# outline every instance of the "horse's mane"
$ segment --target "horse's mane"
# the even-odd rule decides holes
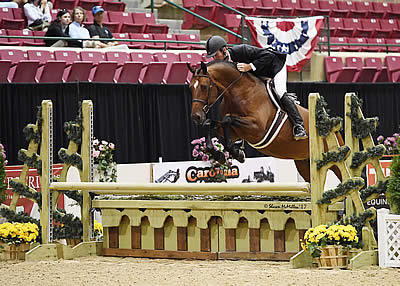
[[[213,61],[206,63],[207,67],[210,66],[214,65],[215,64],[221,64],[226,65],[236,70],[238,70],[237,68],[237,64],[236,62],[232,62],[225,60],[213,60]]]

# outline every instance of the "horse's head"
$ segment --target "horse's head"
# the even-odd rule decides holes
[[[206,114],[208,111],[209,107],[215,100],[217,96],[218,92],[217,86],[211,77],[207,69],[207,65],[201,62],[201,67],[197,70],[189,64],[188,65],[189,70],[193,73],[193,76],[190,85],[191,90],[192,94],[192,120],[198,125],[203,124],[206,119]]]

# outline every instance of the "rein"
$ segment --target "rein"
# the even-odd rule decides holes
[[[225,93],[227,91],[237,82],[242,78],[243,74],[242,72],[241,72],[239,77],[232,82],[223,90],[221,94],[218,95],[216,99],[212,104],[208,105],[208,101],[210,98],[210,93],[214,82],[215,86],[217,86],[213,80],[208,72],[207,73],[206,75],[193,75],[193,77],[205,77],[209,79],[210,81],[208,92],[208,94],[207,101],[200,99],[194,99],[191,101],[195,102],[199,102],[205,105],[202,107],[203,112],[207,115],[209,111],[222,97]]]

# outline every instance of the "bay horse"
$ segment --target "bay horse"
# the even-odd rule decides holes
[[[193,74],[190,84],[192,96],[192,119],[198,126],[210,121],[206,119],[206,113],[215,104],[217,100],[222,99],[220,106],[220,112],[223,118],[221,122],[214,122],[219,134],[224,135],[228,151],[230,151],[234,158],[243,162],[240,151],[232,149],[235,145],[231,143],[238,139],[242,139],[253,145],[262,141],[274,119],[277,109],[268,94],[264,81],[248,72],[244,73],[239,72],[234,63],[222,60],[215,60],[206,64],[201,61],[201,67],[197,70],[188,64],[188,68]],[[258,150],[266,155],[282,159],[293,159],[298,171],[305,181],[310,182],[309,145],[309,139],[295,141],[292,134],[292,125],[287,119],[273,141],[267,146]],[[309,134],[309,111],[298,105],[306,129]],[[340,172],[332,168],[337,177],[341,179]]]

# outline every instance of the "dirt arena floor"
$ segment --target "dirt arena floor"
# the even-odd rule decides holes
[[[186,285],[190,286],[201,285],[215,285],[219,286],[230,285],[299,285],[316,286],[345,285],[350,286],[361,285],[365,286],[370,285],[378,286],[385,285],[400,286],[400,269],[389,268],[381,269],[376,266],[354,271],[346,270],[291,269],[288,262],[242,261],[202,261],[146,259],[103,257],[93,257],[67,260],[32,262],[0,262],[0,285],[94,285]]]

